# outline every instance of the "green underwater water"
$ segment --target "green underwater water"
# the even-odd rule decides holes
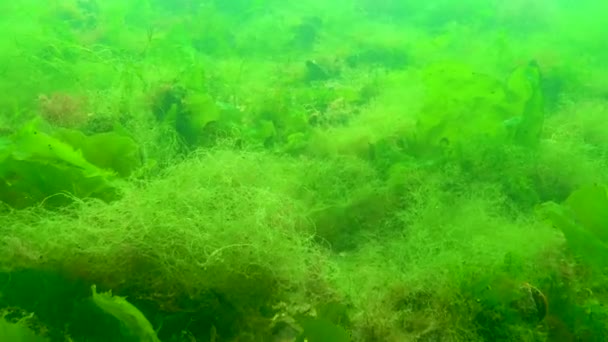
[[[299,1],[255,0],[13,0],[0,3],[0,295],[0,341],[148,342],[237,341],[300,342],[381,341],[608,341],[608,58],[604,18],[608,5],[600,1],[371,0]]]

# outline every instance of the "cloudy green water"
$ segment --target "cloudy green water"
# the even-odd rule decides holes
[[[334,1],[218,0],[13,0],[0,3],[0,303],[0,341],[134,341],[298,341],[321,342],[360,341],[606,341],[608,337],[608,238],[608,54],[604,18],[608,5],[600,1],[478,1],[338,0]]]

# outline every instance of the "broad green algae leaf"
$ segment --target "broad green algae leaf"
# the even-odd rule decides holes
[[[329,302],[317,308],[317,312],[316,316],[312,317],[305,316],[296,318],[302,329],[300,336],[296,340],[296,342],[348,342],[351,340],[350,335],[346,329],[341,326],[349,322],[346,306],[338,302]]]
[[[111,292],[97,293],[95,284],[92,287],[92,300],[101,310],[117,319],[129,334],[135,337],[138,337],[140,342],[160,342],[151,324],[140,310],[126,300],[126,298],[118,296],[113,296]]]
[[[306,341],[311,342],[350,342],[350,337],[347,331],[339,325],[335,324],[328,319],[322,318],[312,318],[300,322],[303,329],[303,334],[295,341],[300,342]]]
[[[80,198],[93,197],[108,201],[117,198],[117,189],[114,183],[115,174],[100,168],[86,160],[80,151],[75,149],[70,145],[36,128],[34,124],[30,124],[11,136],[2,139],[0,143],[0,200],[15,208],[23,208],[45,202],[50,205],[63,205],[71,202],[66,196],[53,196],[62,193],[68,193]]]
[[[571,251],[582,259],[586,263],[601,270],[608,266],[608,246],[600,241],[591,233],[576,223],[568,209],[554,202],[546,202],[539,209],[542,214],[557,228],[561,230],[565,237],[568,245]]]
[[[507,88],[509,92],[511,104],[515,107],[515,113],[519,113],[516,117],[511,119],[512,123],[515,118],[517,123],[514,128],[513,135],[514,142],[523,146],[532,147],[536,146],[540,140],[540,136],[544,122],[544,98],[542,92],[541,84],[542,80],[539,66],[534,61],[515,69],[511,74],[507,82]]]
[[[115,131],[87,135],[80,131],[68,129],[60,129],[54,136],[68,144],[74,149],[80,152],[85,159],[96,167],[111,172],[115,172],[122,177],[128,177],[136,170],[142,166],[142,159],[139,145],[130,137],[125,134]]]
[[[24,160],[46,164],[63,164],[81,169],[86,177],[103,176],[108,176],[111,174],[98,168],[84,159],[81,152],[76,150],[71,146],[41,131],[30,125],[24,128],[13,137],[14,147],[12,157],[16,160]]]
[[[46,342],[50,341],[47,338],[37,335],[32,331],[22,324],[18,323],[12,323],[7,321],[3,318],[0,318],[0,341],[15,342]]]
[[[475,72],[466,65],[455,63],[441,63],[428,67],[424,72],[423,79],[426,90],[426,98],[422,113],[418,120],[417,128],[418,134],[415,144],[420,152],[426,150],[423,154],[433,154],[443,147],[458,148],[459,145],[469,142],[472,137],[481,137],[502,140],[507,135],[502,122],[510,117],[509,109],[505,107],[506,93],[503,84],[489,76]]]
[[[540,214],[563,233],[570,250],[591,266],[601,269],[608,267],[608,217],[608,200],[605,187],[597,185],[590,185],[582,188],[572,193],[562,205],[552,202],[543,203],[539,208]]]
[[[605,187],[598,185],[589,185],[581,188],[572,193],[564,204],[569,207],[578,223],[604,243],[608,243],[608,195]]]
[[[443,62],[429,66],[423,71],[423,82],[426,95],[421,114],[418,119],[416,137],[409,143],[415,156],[436,158],[446,152],[458,154],[460,149],[466,145],[481,143],[497,146],[513,143],[528,147],[534,147],[539,140],[544,118],[540,72],[536,63],[530,63],[515,69],[505,82],[478,72],[463,64]]]

